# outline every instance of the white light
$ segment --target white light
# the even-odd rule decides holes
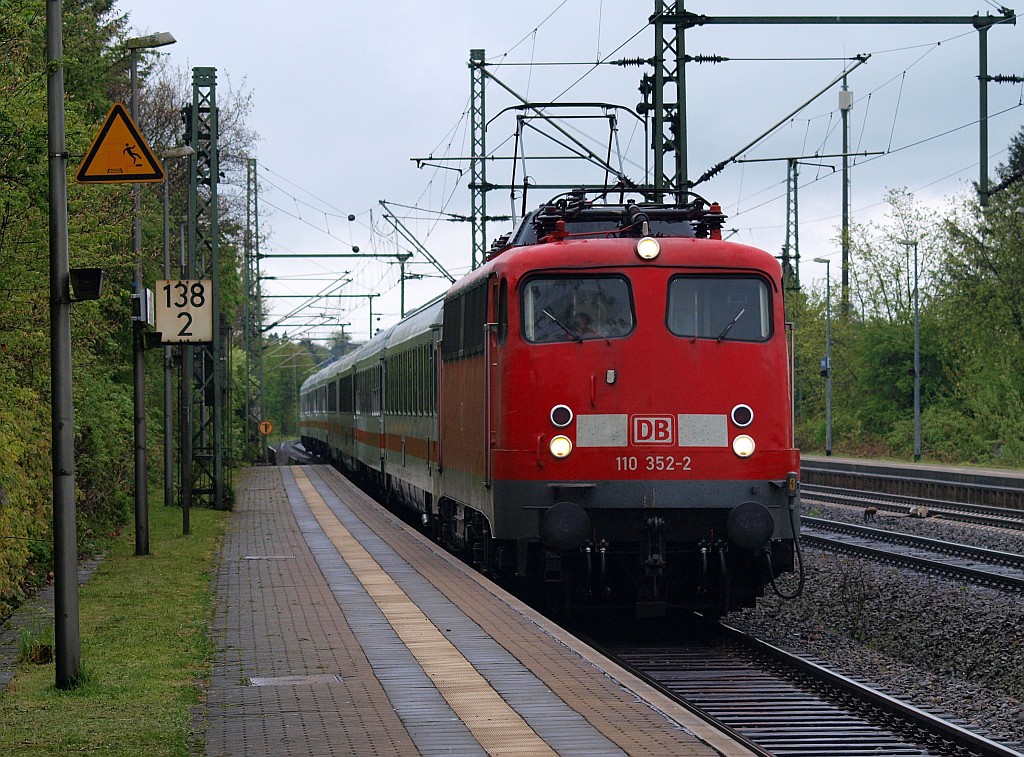
[[[739,435],[733,440],[732,447],[735,454],[743,459],[751,456],[755,449],[755,442],[749,435]]]
[[[637,242],[636,249],[637,253],[642,259],[651,260],[657,257],[660,252],[660,244],[655,238],[649,237],[643,237]]]
[[[549,444],[549,448],[552,455],[557,458],[565,458],[572,452],[572,441],[566,436],[560,435],[552,438]]]

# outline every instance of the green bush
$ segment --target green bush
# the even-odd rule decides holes
[[[29,568],[31,560],[48,557],[46,546],[50,531],[50,470],[48,409],[32,391],[13,384],[13,372],[0,367],[0,384],[6,387],[0,395],[0,449],[4,450],[5,459],[0,468],[0,617],[21,600],[27,587],[44,577],[49,568]]]

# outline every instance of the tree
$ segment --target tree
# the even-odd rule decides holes
[[[1024,126],[1011,139],[1008,149],[1008,159],[1006,164],[1000,164],[997,168],[997,173],[1004,182],[1014,178],[1024,176]]]
[[[46,15],[40,0],[8,0],[0,5],[0,168],[0,299],[0,444],[7,456],[0,478],[0,592],[0,611],[16,600],[34,572],[25,566],[32,560],[40,561],[35,576],[46,576],[50,527],[49,454],[50,449],[48,316],[48,181],[46,79],[45,71]],[[110,522],[124,519],[123,505],[132,481],[117,461],[131,459],[130,436],[131,411],[116,368],[124,359],[123,342],[116,337],[127,321],[127,302],[121,303],[119,293],[111,288],[101,301],[76,305],[71,317],[75,397],[79,542],[83,547]],[[111,45],[124,23],[108,0],[67,0],[63,3],[66,134],[70,153],[83,153],[107,108],[106,93],[120,74],[110,68]],[[88,192],[73,184],[68,189],[72,267],[118,267],[124,263],[130,205],[123,192],[106,189]]]
[[[941,274],[936,281],[943,340],[955,359],[949,362],[949,374],[959,411],[973,422],[976,436],[987,446],[980,456],[1024,465],[1024,418],[1019,411],[1024,407],[1024,304],[1020,296],[1020,282],[1024,280],[1024,217],[1014,211],[1024,203],[1024,190],[1017,184],[992,197],[988,206],[982,208],[973,197],[964,197],[944,225]]]

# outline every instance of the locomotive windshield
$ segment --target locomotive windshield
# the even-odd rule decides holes
[[[771,336],[771,314],[769,289],[763,280],[754,276],[735,277],[677,276],[670,281],[668,299],[667,325],[671,333],[683,337],[743,341],[765,341]]]
[[[525,284],[522,295],[522,328],[525,339],[532,342],[558,342],[617,337],[624,336],[632,331],[634,323],[631,289],[627,279],[620,276],[566,276],[562,277],[534,278]]]

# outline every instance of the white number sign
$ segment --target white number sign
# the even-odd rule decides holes
[[[213,325],[214,319],[212,295],[212,280],[161,280],[156,282],[157,288],[155,307],[156,330],[161,332],[161,343],[204,343],[213,341]]]

